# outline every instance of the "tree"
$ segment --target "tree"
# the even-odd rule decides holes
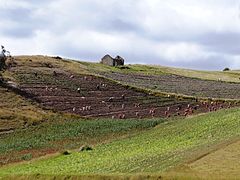
[[[6,67],[6,62],[7,58],[13,59],[12,58],[12,57],[9,51],[8,52],[2,44],[1,46],[1,50],[2,48],[0,55],[0,70],[2,70],[6,68],[7,66]]]
[[[230,68],[227,67],[222,70],[224,71],[230,71]]]
[[[4,46],[1,45],[2,50],[0,56],[0,70],[4,69],[6,66],[5,67],[6,59],[6,54],[5,56],[6,51],[4,47]]]

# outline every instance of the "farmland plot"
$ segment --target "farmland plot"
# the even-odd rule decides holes
[[[44,72],[35,70],[35,72],[30,70],[26,71],[13,70],[15,78],[19,81],[19,89],[27,94],[29,94],[45,108],[64,112],[77,114],[87,118],[102,117],[109,117],[115,119],[137,118],[156,117],[166,117],[190,115],[194,113],[198,113],[211,111],[210,104],[204,105],[192,99],[178,99],[174,97],[157,97],[136,89],[131,89],[130,87],[121,85],[107,79],[90,75],[73,74],[72,73],[49,68]],[[218,109],[227,107],[230,105],[226,104],[216,104],[212,110],[218,110]],[[186,111],[191,107],[191,112],[186,114]],[[234,106],[233,103],[230,107]]]
[[[111,72],[106,73],[98,73],[108,78],[113,79],[120,82],[139,87],[144,88],[155,90],[168,93],[183,94],[183,95],[210,98],[233,99],[240,99],[240,83],[234,83],[217,81],[205,80],[197,79],[170,74],[152,75],[143,75],[136,73],[131,73],[127,74],[125,73]]]
[[[146,173],[161,173],[179,165],[193,158],[199,158],[214,146],[222,142],[227,142],[233,138],[237,138],[240,134],[239,125],[239,118],[240,113],[239,109],[232,109],[230,110],[224,110],[194,117],[183,119],[176,121],[167,121],[155,128],[132,137],[97,146],[93,151],[75,152],[67,156],[61,155],[44,160],[41,160],[30,163],[11,166],[0,169],[0,176],[13,175],[13,174],[18,175],[44,174],[53,175],[82,175],[101,174],[110,175],[119,174],[123,175],[127,174]],[[231,171],[227,174],[231,176]],[[238,172],[238,178],[240,175]]]

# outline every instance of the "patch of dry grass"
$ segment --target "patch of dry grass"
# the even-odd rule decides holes
[[[49,113],[51,112],[47,112],[38,107],[35,103],[24,98],[12,92],[5,88],[1,87],[0,88],[0,131],[6,131],[10,129],[15,129],[25,127],[44,120],[44,117]]]
[[[240,179],[240,170],[239,172],[240,166],[240,150],[239,152],[240,146],[240,141],[234,143],[220,149],[198,160],[187,165],[191,171],[192,171],[203,176],[212,175],[210,176],[221,177],[228,177],[230,173],[231,177],[239,177]]]

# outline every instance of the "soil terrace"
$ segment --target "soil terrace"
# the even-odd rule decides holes
[[[135,73],[136,74],[128,73],[130,74],[114,72],[110,73],[98,72],[102,76],[113,79],[120,82],[132,85],[139,87],[146,88],[154,90],[158,90],[162,92],[181,94],[189,96],[203,97],[206,98],[236,99],[240,99],[240,83],[236,83],[224,82],[220,80],[219,81],[205,80],[180,76],[171,74],[164,74],[156,76],[157,75],[146,75]]]
[[[186,99],[177,99],[173,97],[158,97],[142,92],[134,90],[129,87],[121,85],[107,79],[90,75],[83,75],[66,72],[61,71],[57,72],[53,69],[49,68],[48,73],[44,72],[18,71],[13,69],[12,71],[20,82],[19,89],[32,96],[46,109],[51,109],[63,112],[79,114],[84,117],[106,117],[122,119],[123,118],[136,118],[159,117],[163,117],[190,115],[195,112],[200,113],[230,106],[227,104],[219,104],[211,105],[207,103],[203,104],[194,100]]]

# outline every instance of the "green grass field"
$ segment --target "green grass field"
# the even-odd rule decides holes
[[[218,112],[166,122],[153,129],[131,137],[109,143],[96,146],[93,151],[83,152],[74,152],[69,155],[59,155],[51,158],[18,165],[7,166],[0,169],[0,176],[17,175],[30,175],[34,174],[51,175],[89,175],[94,174],[111,175],[144,173],[162,173],[188,161],[192,161],[193,157],[197,159],[196,153],[200,156],[207,151],[213,150],[210,147],[229,141],[234,138],[238,137],[240,134],[239,123],[240,125],[240,109],[232,109],[230,110],[223,110]]]
[[[2,135],[0,139],[0,165],[6,164],[10,162],[20,161],[27,160],[48,154],[54,153],[65,150],[79,148],[84,145],[96,146],[95,145],[112,141],[114,139],[118,139],[122,137],[126,137],[153,127],[162,122],[164,120],[123,120],[119,121],[107,119],[86,120],[76,117],[67,116],[65,115],[56,114],[48,117],[49,121],[33,126],[31,126],[26,129],[21,129],[17,130],[13,133]]]

